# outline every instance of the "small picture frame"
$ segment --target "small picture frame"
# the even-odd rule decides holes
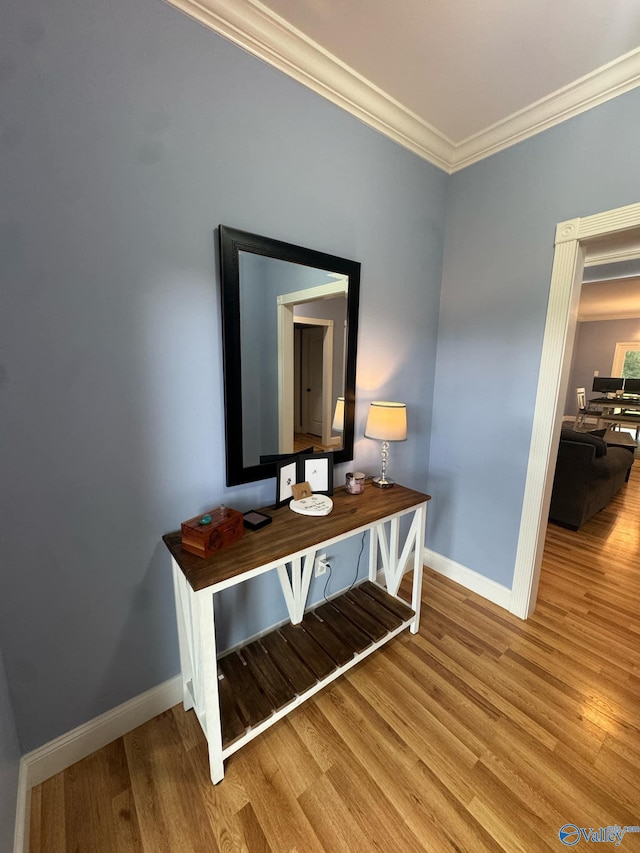
[[[325,453],[319,453],[302,455],[299,460],[298,480],[302,482],[308,482],[311,488],[312,493],[316,494],[333,495],[333,453],[329,452]]]
[[[277,463],[276,492],[276,507],[280,507],[290,502],[293,497],[292,486],[298,482],[298,457],[291,457]]]
[[[312,490],[308,482],[302,482],[296,484],[292,486],[292,491],[294,500],[298,501],[312,496]]]

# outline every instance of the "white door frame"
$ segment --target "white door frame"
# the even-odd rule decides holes
[[[346,280],[341,279],[336,281],[303,290],[277,296],[278,373],[278,413],[279,435],[279,453],[293,453],[294,426],[294,306],[347,294],[348,284]],[[331,423],[330,416],[327,423]]]
[[[309,326],[323,327],[322,378],[322,420],[321,443],[326,446],[330,444],[331,436],[332,412],[333,382],[334,340],[334,320],[294,316],[294,325],[301,324]]]
[[[606,238],[616,238],[625,232],[640,228],[640,203],[560,223],[556,230],[554,261],[542,352],[522,512],[509,610],[521,618],[527,618],[535,608],[561,421],[560,402],[565,399],[575,333],[584,262],[590,248],[598,258],[607,258]],[[614,258],[620,251],[620,239],[613,239],[610,257]]]

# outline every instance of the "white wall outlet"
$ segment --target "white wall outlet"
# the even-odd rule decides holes
[[[315,576],[317,577],[326,573],[328,566],[327,555],[324,553],[317,556],[315,562]]]

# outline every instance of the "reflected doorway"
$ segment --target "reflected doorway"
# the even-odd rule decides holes
[[[291,453],[302,440],[301,436],[311,435],[313,441],[306,441],[305,446],[312,444],[320,450],[340,450],[343,440],[342,432],[332,436],[333,415],[338,397],[344,396],[344,381],[346,362],[345,344],[346,314],[346,282],[342,278],[336,282],[288,294],[280,294],[277,298],[278,344],[278,453]]]

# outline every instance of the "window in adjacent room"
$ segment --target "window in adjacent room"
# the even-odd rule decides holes
[[[632,342],[617,342],[615,348],[612,370],[612,376],[621,376],[627,378],[640,378],[640,341]]]

